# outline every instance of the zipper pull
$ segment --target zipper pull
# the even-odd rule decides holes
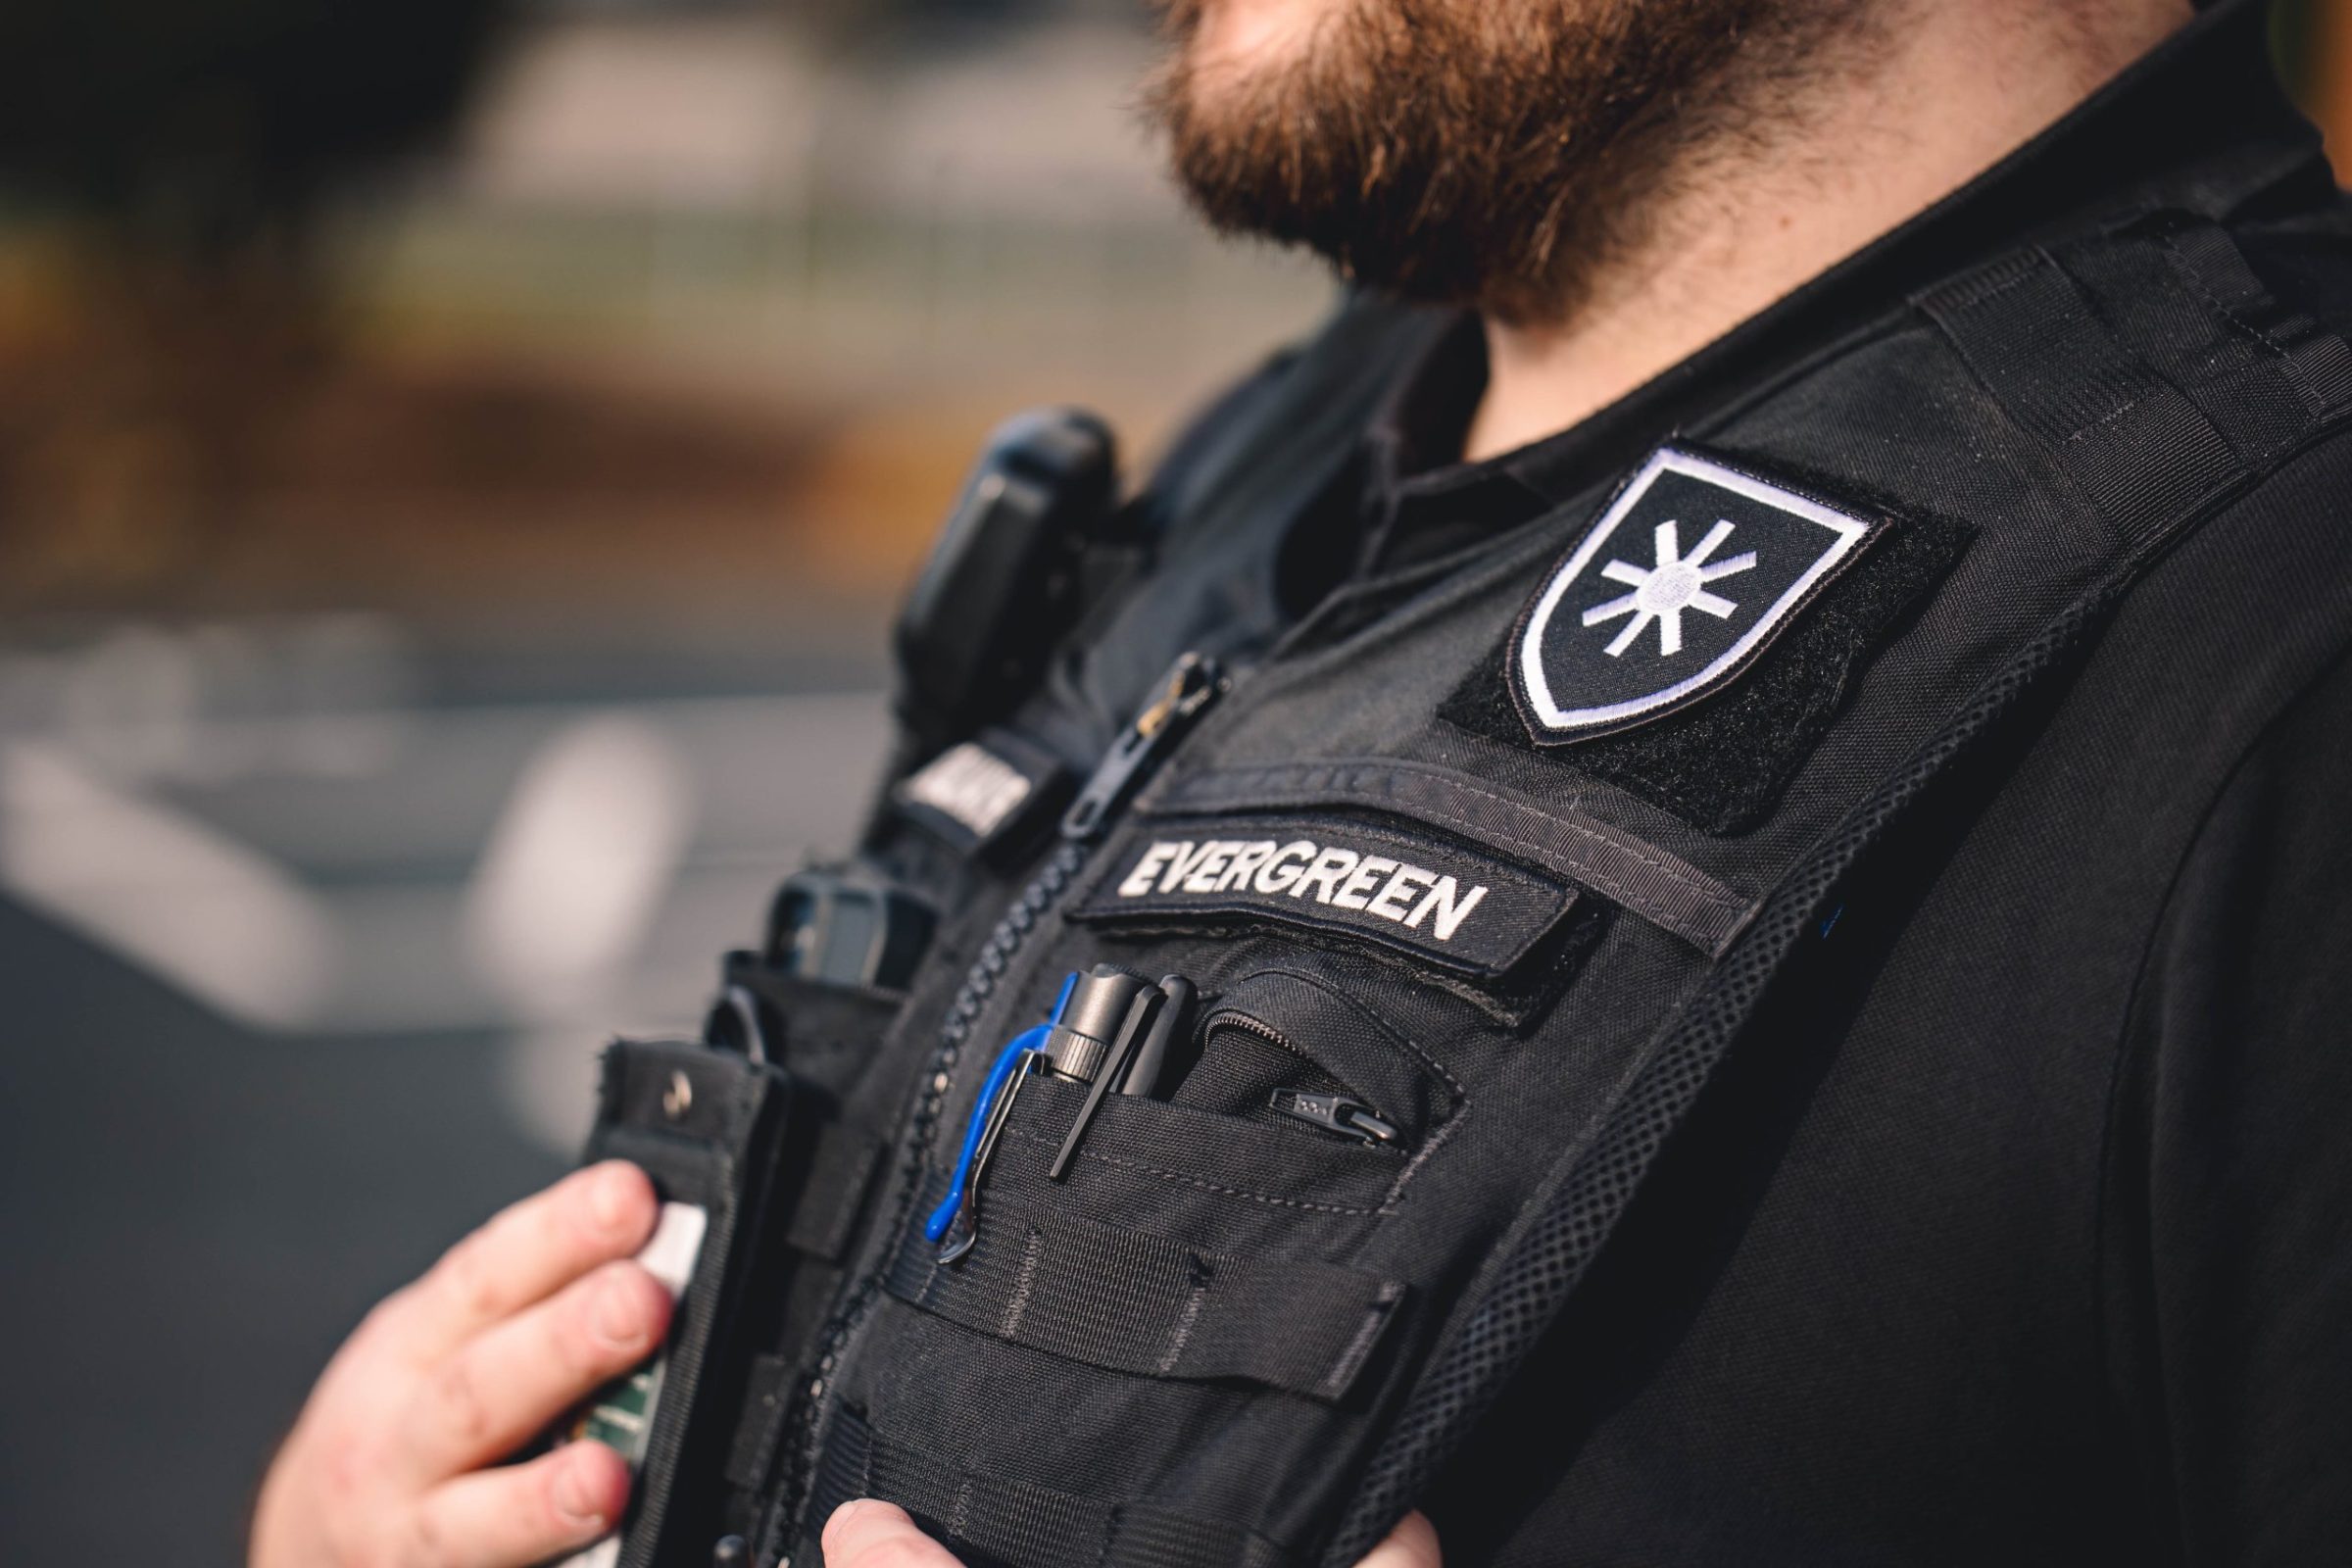
[[[1230,684],[1219,661],[1190,651],[1179,657],[1162,680],[1161,690],[1113,745],[1065,814],[1061,824],[1062,837],[1074,843],[1092,842],[1123,804]]]
[[[1373,1114],[1369,1106],[1344,1094],[1314,1092],[1297,1089],[1277,1089],[1270,1097],[1268,1108],[1321,1129],[1381,1146],[1393,1146],[1400,1141],[1399,1129]]]

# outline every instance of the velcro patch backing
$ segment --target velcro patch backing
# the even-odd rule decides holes
[[[1483,978],[1500,977],[1520,962],[1574,907],[1580,895],[1567,884],[1442,840],[1340,817],[1283,814],[1160,823],[1107,859],[1105,870],[1069,912],[1080,922],[1171,925],[1268,921],[1367,940],[1460,973]]]
[[[1868,554],[1829,583],[1740,678],[1710,698],[1631,728],[1558,747],[1536,744],[1513,699],[1510,666],[1520,650],[1519,630],[1515,627],[1440,707],[1440,717],[1456,727],[1545,756],[1661,807],[1705,832],[1720,834],[1746,832],[1766,818],[1789,779],[1838,712],[1855,677],[1964,551],[1973,531],[1963,524],[1932,516],[1909,516],[1891,522]]]

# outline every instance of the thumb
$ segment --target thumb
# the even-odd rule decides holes
[[[826,1568],[962,1568],[957,1559],[923,1533],[906,1512],[893,1504],[874,1499],[858,1499],[843,1503],[831,1516],[822,1531],[821,1549]]]
[[[1425,1515],[1417,1511],[1406,1515],[1383,1542],[1364,1558],[1357,1568],[1442,1568],[1442,1552],[1435,1528]]]

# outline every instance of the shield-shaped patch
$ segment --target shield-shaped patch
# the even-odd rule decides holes
[[[1857,556],[1881,524],[1687,451],[1663,447],[1653,454],[1553,572],[1522,619],[1510,665],[1513,696],[1535,740],[1557,745],[1628,728],[1695,703],[1737,678],[1824,586]]]

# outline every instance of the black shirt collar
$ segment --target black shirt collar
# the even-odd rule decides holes
[[[2052,126],[1973,181],[1601,412],[1569,429],[1483,463],[1461,463],[1457,456],[1488,373],[1483,334],[1475,315],[1457,311],[1383,405],[1366,434],[1360,568],[1377,571],[1430,561],[1571,499],[1689,422],[1768,382],[1776,372],[1871,322],[1929,285],[1980,261],[2156,204],[2221,215],[2291,177],[2327,177],[2316,134],[2284,99],[2270,61],[2264,0],[2220,1]]]

